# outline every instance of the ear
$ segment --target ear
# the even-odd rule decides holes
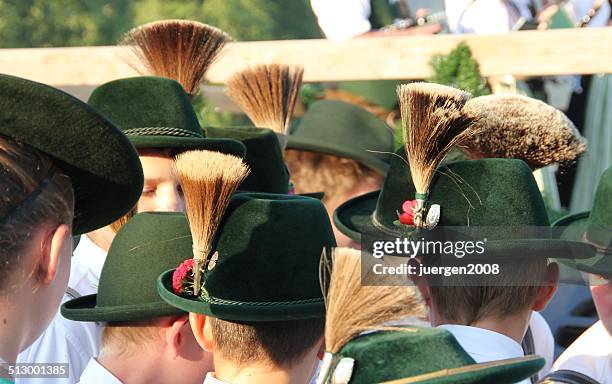
[[[413,282],[419,290],[424,301],[427,306],[427,307],[431,308],[431,295],[429,287],[427,283],[426,278],[417,276],[412,278]]]
[[[69,252],[72,246],[71,229],[67,224],[62,224],[57,227],[46,234],[43,240],[41,251],[40,260],[38,268],[40,278],[42,285],[48,285],[52,283],[56,277],[61,260],[62,254],[66,252],[66,247],[70,247]]]
[[[542,311],[555,294],[558,285],[559,275],[559,268],[557,263],[550,263],[547,267],[545,279],[540,287],[539,287],[537,296],[532,309],[536,311]]]
[[[189,320],[188,315],[184,315],[179,317],[173,318],[165,330],[165,338],[166,344],[173,358],[181,355],[181,349],[183,341],[183,336],[182,332],[186,324]]]
[[[201,314],[195,313],[189,313],[189,321],[194,335],[198,343],[205,351],[209,352],[213,352],[214,344],[212,334],[211,322],[207,320],[207,316]]]

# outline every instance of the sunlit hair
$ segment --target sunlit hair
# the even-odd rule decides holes
[[[140,351],[146,350],[146,346],[152,342],[161,341],[160,328],[161,321],[167,318],[158,318],[139,321],[121,322],[109,323],[105,325],[102,332],[101,343],[100,357],[106,357],[131,356]]]
[[[363,165],[352,159],[310,151],[286,149],[285,154],[285,160],[289,169],[296,193],[303,193],[324,192],[323,202],[328,203],[345,196],[355,190],[361,185],[365,184],[370,186],[374,189],[379,188],[383,178],[375,171]]]

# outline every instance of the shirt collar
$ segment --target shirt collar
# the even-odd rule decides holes
[[[208,372],[206,375],[204,382],[204,384],[229,384],[225,382],[220,380],[215,377],[213,372]]]
[[[464,350],[478,363],[525,356],[523,350],[520,344],[514,340],[500,333],[480,328],[470,326],[445,324],[437,327],[445,329],[452,333]]]
[[[80,378],[79,383],[84,384],[122,384],[122,382],[118,379],[109,371],[100,364],[95,358],[91,358],[88,364],[82,374]]]

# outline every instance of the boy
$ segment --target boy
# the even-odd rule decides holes
[[[558,272],[556,264],[548,262],[548,257],[579,257],[585,253],[575,254],[567,249],[570,244],[578,252],[589,251],[588,247],[578,246],[576,242],[556,241],[536,238],[525,229],[538,228],[545,230],[548,226],[548,219],[542,199],[530,170],[523,161],[510,159],[484,159],[454,162],[439,168],[430,187],[430,204],[440,204],[440,221],[432,233],[448,227],[465,228],[480,240],[487,238],[484,256],[467,255],[460,259],[453,257],[443,259],[445,266],[465,266],[469,264],[498,264],[501,274],[494,275],[431,277],[416,279],[430,304],[432,325],[443,325],[453,333],[461,345],[477,362],[497,358],[522,356],[521,343],[529,323],[532,329],[536,316],[532,313],[543,309],[554,293]],[[398,221],[398,213],[414,191],[411,175],[403,159],[393,160],[382,190],[348,201],[337,210],[334,218],[348,234],[365,242],[386,235],[402,237],[409,226],[403,227]],[[424,254],[423,261],[425,267],[438,266],[439,260]],[[536,353],[544,355],[539,346],[536,340]]]
[[[578,373],[603,384],[612,383],[612,257],[611,253],[612,241],[612,206],[610,202],[612,194],[612,168],[608,168],[602,176],[597,189],[593,206],[590,212],[574,214],[561,219],[552,225],[563,230],[563,238],[587,242],[594,246],[597,250],[597,255],[591,259],[577,260],[567,265],[585,273],[589,280],[592,295],[600,321],[594,324],[566,349],[553,365],[553,371],[547,378],[552,381],[564,378],[568,379]]]
[[[285,157],[296,192],[301,193],[324,192],[323,201],[330,216],[341,203],[351,198],[380,188],[384,176],[388,168],[389,157],[394,148],[393,131],[380,119],[358,106],[339,101],[323,100],[314,103],[304,115],[299,125],[289,137]],[[340,246],[349,246],[350,240],[335,228],[335,234]]]
[[[0,304],[3,321],[0,327],[0,382],[11,382],[18,353],[25,349],[41,334],[55,314],[68,280],[72,252],[71,236],[93,230],[108,224],[122,216],[135,204],[142,186],[142,170],[135,151],[120,130],[102,116],[77,99],[49,86],[12,76],[0,75],[0,186],[2,193],[0,204],[0,259],[3,266],[1,271]]]
[[[89,104],[101,112],[110,120],[118,125],[138,151],[145,176],[144,188],[136,206],[128,217],[139,211],[184,211],[184,204],[178,180],[173,171],[174,156],[183,151],[194,149],[204,149],[244,156],[244,146],[233,139],[211,139],[204,136],[188,95],[179,83],[169,79],[153,77],[135,77],[109,82],[95,89],[89,100]],[[100,330],[94,323],[82,323],[66,320],[58,313],[48,329],[29,349],[20,354],[19,361],[24,363],[45,362],[69,363],[70,378],[62,379],[64,383],[75,383],[90,358],[98,354]],[[66,294],[62,302],[96,293],[107,250],[114,236],[114,230],[109,226],[83,236],[75,250]]]
[[[403,285],[398,275],[384,286],[377,283],[378,276],[363,271],[362,264],[362,253],[353,249],[336,248],[332,256],[330,281],[326,293],[326,354],[316,383],[378,383],[383,382],[404,383],[514,383],[533,374],[543,366],[544,360],[537,356],[531,356],[479,364],[464,351],[448,331],[436,328],[392,325],[397,321],[412,316],[421,316],[425,309],[416,287]]]
[[[192,254],[191,234],[184,213],[149,212],[136,214],[118,232],[111,246],[101,276],[98,293],[69,301],[62,306],[62,315],[74,321],[104,322],[100,352],[97,358],[92,357],[80,378],[80,383],[187,383],[198,384],[202,382],[206,373],[212,370],[212,356],[200,348],[189,326],[187,313],[170,306],[159,298],[155,286],[155,281],[160,273],[174,266]]]
[[[322,354],[325,305],[319,284],[319,263],[322,252],[335,245],[332,228],[323,205],[319,200],[307,197],[250,193],[241,193],[233,196],[213,242],[212,256],[204,269],[201,294],[196,297],[183,287],[193,285],[190,273],[181,268],[165,272],[158,281],[158,289],[162,298],[171,305],[190,312],[190,321],[195,337],[204,349],[213,353],[215,372],[207,375],[205,383],[266,383],[275,384],[308,382],[312,377]]]

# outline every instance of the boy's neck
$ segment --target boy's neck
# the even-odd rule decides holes
[[[502,334],[512,339],[518,343],[521,344],[526,332],[529,323],[531,312],[527,316],[523,315],[519,315],[497,318],[486,318],[480,321],[474,322],[471,326],[489,330]]]
[[[29,340],[27,325],[24,326],[24,319],[33,318],[39,315],[36,307],[30,299],[33,297],[33,290],[29,284],[22,284],[9,295],[0,297],[0,358],[9,364],[15,363],[18,355],[22,350],[28,347],[33,340]]]
[[[315,373],[318,362],[316,350],[310,352],[302,359],[289,368],[284,368],[278,367],[270,363],[256,363],[245,366],[237,366],[233,363],[224,359],[220,356],[214,355],[214,360],[215,370],[214,377],[225,383],[232,384],[301,384],[310,382]]]
[[[168,373],[166,368],[167,366],[157,354],[144,352],[145,353],[137,353],[130,355],[113,356],[103,355],[97,358],[98,363],[125,384],[146,384],[167,383]],[[176,371],[170,374],[176,377]],[[147,349],[143,347],[143,352]],[[138,370],[133,368],[138,366]]]
[[[517,314],[506,316],[490,316],[469,324],[463,324],[456,322],[445,321],[442,318],[436,325],[441,325],[450,324],[470,326],[496,332],[508,337],[521,344],[526,332],[531,316],[531,310]]]
[[[9,306],[2,303],[0,306],[0,311],[2,314],[2,321],[0,321],[0,358],[5,362],[11,364],[15,363],[17,356],[20,352],[22,341],[19,337],[21,332],[20,331],[23,326],[23,317],[18,315],[13,311],[7,308]]]
[[[103,250],[108,252],[108,251],[113,240],[115,234],[112,229],[108,226],[104,227],[88,233],[86,235],[93,243]]]

